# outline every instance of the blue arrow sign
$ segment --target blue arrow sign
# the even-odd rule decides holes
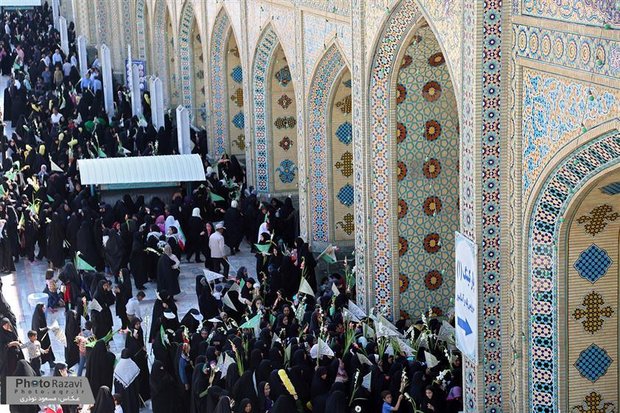
[[[462,328],[465,333],[466,336],[472,333],[473,332],[469,323],[467,320],[464,320],[459,317],[457,317],[457,323],[460,328]]]

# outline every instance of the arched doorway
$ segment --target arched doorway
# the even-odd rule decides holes
[[[352,244],[355,229],[353,208],[354,200],[353,163],[351,74],[343,54],[337,43],[333,43],[324,54],[317,66],[311,83],[308,101],[308,141],[307,145],[309,172],[309,184],[308,193],[311,241],[337,243],[341,245]]]
[[[589,141],[581,137],[566,145],[563,158],[551,163],[552,167],[536,193],[526,234],[528,277],[526,291],[528,337],[525,337],[528,371],[529,406],[528,411],[539,412],[558,410],[586,412],[604,407],[604,403],[614,403],[617,407],[618,387],[618,369],[616,361],[618,354],[618,251],[618,224],[613,214],[620,208],[617,200],[603,192],[613,193],[620,163],[620,135],[615,124],[614,130],[592,137]],[[613,200],[612,211],[603,205],[608,205]],[[607,230],[616,233],[603,236]]]
[[[454,234],[459,228],[459,141],[458,110],[450,74],[440,46],[433,32],[426,22],[422,19],[410,35],[409,41],[404,43],[405,52],[400,54],[394,88],[396,122],[394,139],[396,146],[393,159],[396,175],[393,191],[396,195],[397,203],[391,211],[395,216],[398,250],[399,298],[401,317],[417,319],[431,309],[436,316],[448,312],[454,295]]]
[[[172,102],[170,88],[173,83],[173,76],[174,70],[171,70],[172,65],[171,60],[174,60],[174,55],[170,53],[173,40],[172,31],[172,25],[168,8],[166,4],[165,0],[156,0],[154,11],[154,17],[153,44],[151,60],[153,64],[154,74],[161,80],[164,97],[164,107],[172,107]]]
[[[563,358],[565,365],[560,371],[563,394],[567,396],[567,406],[570,411],[585,411],[592,406],[588,400],[601,400],[600,404],[611,403],[618,407],[619,377],[618,352],[618,296],[620,276],[620,167],[612,171],[605,171],[603,175],[576,196],[567,213],[567,225],[561,231],[560,262],[563,267],[563,275],[560,279],[560,290],[566,298],[564,305],[565,323],[560,339],[565,343],[566,354]]]
[[[297,142],[297,121],[296,98],[291,71],[284,51],[273,28],[269,25],[265,30],[258,45],[253,68],[255,145],[256,185],[258,191],[275,195],[297,193],[298,188],[297,151],[290,148],[296,148]]]
[[[197,19],[194,17],[191,31],[192,55],[192,63],[191,67],[193,80],[192,84],[193,86],[192,98],[193,118],[194,123],[197,127],[206,128],[207,121],[205,80],[204,61],[202,38],[198,25]]]
[[[226,10],[223,6],[216,19],[212,36],[211,59],[211,78],[213,114],[213,124],[214,136],[211,141],[214,155],[218,158],[224,153],[245,157],[246,148],[244,102],[243,79],[244,75],[241,60],[240,50]]]

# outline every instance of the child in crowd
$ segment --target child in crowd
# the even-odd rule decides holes
[[[123,410],[121,405],[122,401],[122,397],[120,394],[116,393],[113,396],[115,407],[114,413],[123,413]]]
[[[79,360],[77,376],[82,376],[83,371],[86,364],[88,353],[89,348],[85,346],[91,339],[93,337],[92,326],[92,322],[86,320],[85,327],[75,339],[78,344],[79,350]]]
[[[33,369],[38,375],[42,375],[41,368],[41,355],[49,352],[49,349],[42,349],[40,343],[37,339],[37,332],[31,329],[27,334],[29,340],[21,345],[21,347],[26,349],[28,356],[30,364]]]

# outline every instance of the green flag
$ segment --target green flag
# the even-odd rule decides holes
[[[336,256],[335,254],[336,248],[330,244],[319,256],[321,258],[326,262],[329,264],[333,264],[337,262]]]
[[[215,202],[225,201],[225,199],[217,194],[212,192],[211,191],[210,196],[212,201]]]
[[[238,327],[241,329],[255,329],[259,327],[260,325],[261,315],[259,312],[258,314],[240,326]]]
[[[101,158],[106,158],[107,156],[104,151],[100,148],[98,148],[97,151],[98,157]]]
[[[3,186],[1,184],[0,186],[0,197],[5,196],[6,192]]]
[[[260,244],[256,243],[254,245],[258,251],[259,252],[262,254],[267,255],[269,254],[269,250],[271,245],[271,243],[267,244]]]
[[[160,337],[163,345],[167,347],[169,345],[169,341],[167,336],[163,327],[163,325],[160,325]]]
[[[96,271],[96,269],[82,258],[81,259],[80,252],[78,252],[77,254],[76,252],[75,262],[75,266],[77,270],[92,271]]]

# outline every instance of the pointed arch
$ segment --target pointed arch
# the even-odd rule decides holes
[[[283,159],[277,169],[273,159],[274,149],[272,129],[270,124],[272,116],[271,88],[272,84],[271,76],[274,68],[274,55],[279,48],[283,51],[279,38],[272,25],[270,23],[264,30],[260,38],[255,54],[252,75],[253,99],[255,139],[254,145],[256,184],[257,190],[261,192],[272,192],[278,189],[274,182],[274,174],[279,171],[283,183],[296,185],[296,175],[297,167],[296,162],[290,159]],[[285,122],[284,128],[290,128],[295,134],[296,116],[286,118],[279,118],[275,120]],[[294,84],[289,72],[287,83]],[[294,106],[287,105],[287,108],[292,108],[291,112],[295,113]],[[294,92],[292,97],[288,96],[294,102]],[[287,121],[292,118],[293,125]]]
[[[559,333],[562,321],[558,317],[560,305],[564,299],[558,289],[560,281],[559,254],[560,234],[563,228],[563,219],[578,192],[595,181],[598,176],[620,164],[620,132],[615,124],[614,128],[585,142],[581,136],[568,145],[572,151],[559,155],[557,160],[551,160],[549,171],[541,186],[533,203],[525,234],[527,241],[527,275],[525,297],[526,314],[532,318],[523,324],[530,326],[528,333],[530,340],[525,340],[527,352],[529,402],[528,411],[537,412],[557,410],[560,392],[559,371],[561,363]]]
[[[195,19],[193,5],[191,0],[186,0],[182,9],[178,37],[178,42],[180,75],[181,97],[182,101],[181,104],[185,106],[190,112],[190,119],[194,114],[192,110],[193,97],[193,82],[192,65],[197,62],[192,62],[193,46],[191,37],[192,33],[193,23]]]
[[[211,38],[211,94],[213,113],[213,129],[214,133],[211,146],[214,150],[215,156],[219,158],[223,153],[245,155],[245,131],[240,122],[233,123],[232,120],[244,116],[243,105],[244,98],[243,93],[243,69],[237,40],[228,13],[223,5],[216,18]]]
[[[332,196],[330,189],[335,183],[330,177],[332,169],[331,155],[332,151],[331,136],[329,129],[331,109],[337,81],[348,68],[344,56],[338,44],[334,41],[319,61],[313,75],[308,97],[308,132],[307,139],[308,150],[309,177],[311,237],[313,241],[327,242],[331,241],[333,229],[330,224],[333,217],[333,209],[330,204],[334,205],[336,201]],[[343,185],[343,204],[352,207],[353,203],[353,192],[352,179],[346,179]],[[351,129],[350,124],[347,136],[342,138],[350,144]]]

